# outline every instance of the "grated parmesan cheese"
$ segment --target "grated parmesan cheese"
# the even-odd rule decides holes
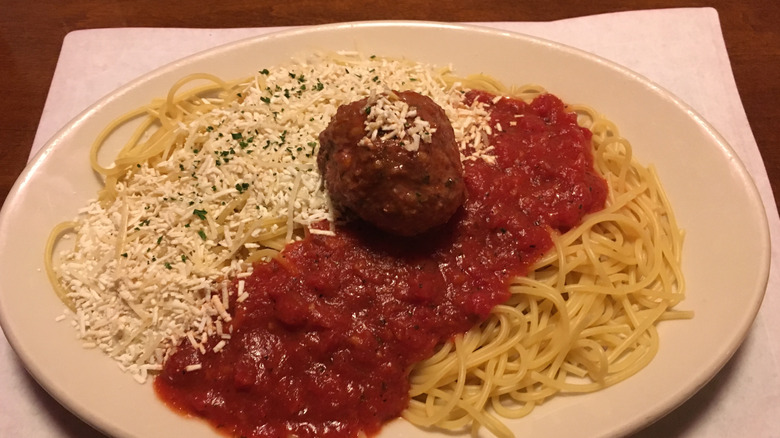
[[[378,95],[372,94],[369,98],[366,110],[367,116],[365,127],[367,134],[359,143],[369,145],[378,138],[384,141],[395,138],[399,139],[402,147],[408,151],[417,151],[421,140],[426,143],[431,143],[435,129],[431,128],[430,123],[420,118],[417,114],[416,108],[410,106],[404,101],[399,99],[393,93]],[[412,122],[408,122],[406,118],[413,118]]]
[[[202,366],[201,364],[192,364],[185,367],[185,369],[186,372],[191,372],[199,370],[203,367]]]

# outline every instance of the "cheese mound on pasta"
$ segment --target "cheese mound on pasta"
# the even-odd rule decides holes
[[[230,84],[208,75],[198,75],[180,80],[166,100],[156,101],[109,126],[93,148],[93,167],[105,176],[106,184],[99,196],[80,211],[77,219],[55,230],[55,236],[72,228],[76,246],[59,254],[52,267],[60,295],[75,312],[73,322],[85,347],[102,349],[142,383],[150,371],[160,370],[168,348],[185,338],[199,347],[213,334],[229,340],[230,334],[222,331],[222,322],[229,318],[226,280],[249,274],[252,262],[272,255],[314,222],[334,219],[316,168],[317,135],[324,129],[340,105],[391,90],[412,90],[430,97],[447,111],[461,149],[475,156],[490,157],[486,144],[487,114],[480,105],[464,106],[461,88],[444,83],[442,70],[423,64],[343,53],[295,60],[284,66],[260,70],[252,78]],[[98,162],[99,150],[115,128],[143,117],[136,134],[108,168]]]

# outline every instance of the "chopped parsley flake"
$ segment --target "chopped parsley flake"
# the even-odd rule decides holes
[[[240,193],[242,193],[249,188],[249,184],[247,183],[237,183],[235,186],[236,190]]]

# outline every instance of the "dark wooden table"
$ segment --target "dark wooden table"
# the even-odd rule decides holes
[[[493,21],[545,21],[617,11],[677,7],[712,7],[717,9],[739,92],[773,187],[776,202],[780,200],[780,104],[780,4],[775,0],[723,0],[676,2],[671,0],[646,0],[538,1],[500,0],[496,1],[454,0],[447,1],[393,0],[374,2],[347,0],[224,1],[220,2],[192,1],[186,5],[163,1],[85,0],[27,2],[19,0],[0,0],[0,95],[3,103],[0,107],[0,202],[4,202],[9,191],[26,164],[65,35],[72,30],[109,27],[184,27],[209,28],[286,26],[373,19],[413,19],[460,22]],[[72,417],[45,395],[41,394],[56,421],[66,425],[73,436],[99,436],[86,425],[72,425]],[[684,414],[674,412],[662,422],[640,433],[641,437],[664,436],[668,431],[664,425],[685,420],[673,417]],[[695,397],[707,399],[713,386],[708,386]],[[714,380],[725,379],[731,370],[728,365]]]
[[[695,7],[709,6],[717,9],[739,92],[773,187],[776,201],[780,199],[780,104],[780,4],[774,0],[734,0],[688,1],[656,0],[528,1],[506,0],[491,1],[459,0],[442,1],[394,0],[375,2],[348,0],[225,1],[221,2],[191,1],[185,6],[179,2],[104,0],[40,1],[2,0],[0,10],[0,91],[3,103],[0,107],[0,201],[4,201],[14,182],[25,166],[45,101],[63,39],[68,32],[80,29],[108,27],[256,27],[311,24],[372,19],[416,19],[446,21],[546,21],[615,11],[686,6]]]

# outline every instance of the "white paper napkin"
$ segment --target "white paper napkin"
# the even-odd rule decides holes
[[[644,437],[666,436],[689,437],[780,436],[780,343],[779,254],[780,222],[765,168],[742,106],[730,66],[716,10],[708,8],[621,12],[542,23],[512,22],[476,23],[496,28],[538,36],[585,50],[619,63],[647,77],[686,101],[716,128],[734,148],[754,178],[766,207],[772,232],[773,261],[768,291],[763,306],[747,339],[735,356],[709,385],[678,409],[638,435]],[[282,29],[277,28],[229,29],[120,28],[77,31],[69,34],[65,39],[31,153],[36,153],[57,130],[95,101],[131,80],[153,69],[193,53],[225,43]],[[100,436],[50,398],[29,376],[5,340],[0,340],[0,436],[19,437],[96,437]]]

